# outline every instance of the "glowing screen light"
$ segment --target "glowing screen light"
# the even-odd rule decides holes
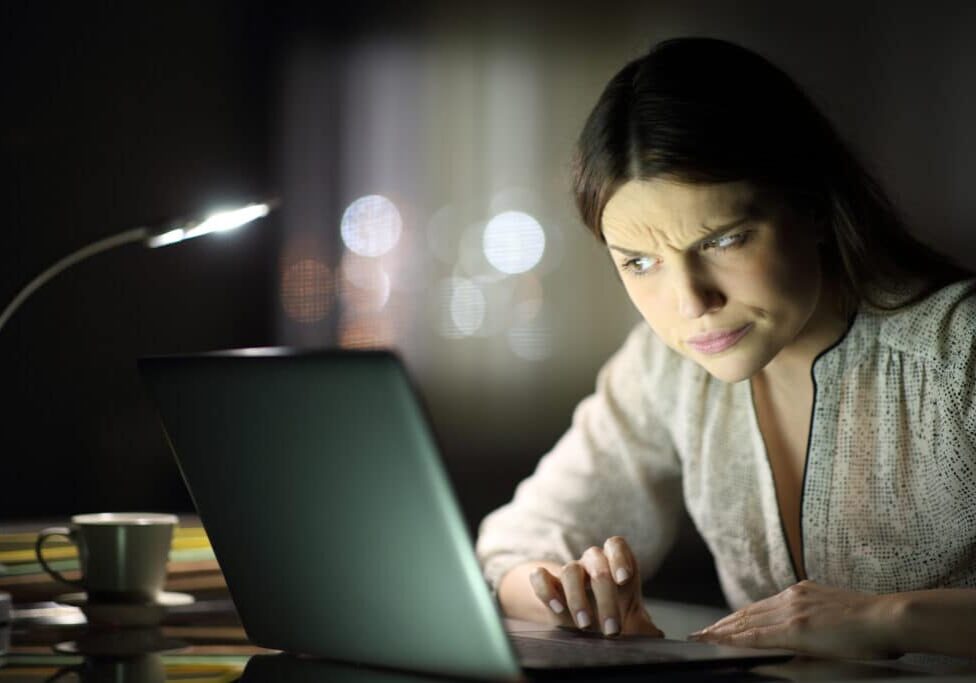
[[[495,216],[486,225],[483,236],[483,247],[486,258],[493,267],[506,274],[516,274],[526,272],[538,264],[542,257],[545,247],[545,234],[537,220],[528,214],[517,211],[506,211]]]
[[[332,308],[334,296],[334,285],[332,273],[326,265],[315,259],[301,259],[287,267],[282,277],[281,290],[282,305],[287,315],[292,319],[301,323],[314,323],[325,317]]]
[[[402,221],[400,213],[394,203],[387,198],[380,195],[368,195],[355,200],[346,209],[342,217],[340,229],[342,239],[347,248],[358,255],[374,258],[386,254],[398,244],[402,230]]]

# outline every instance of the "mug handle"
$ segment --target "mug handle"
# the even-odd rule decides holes
[[[62,679],[69,674],[75,674],[80,680],[84,672],[84,665],[73,665],[71,666],[66,666],[61,668],[52,676],[46,679],[44,683],[53,683]]]
[[[59,581],[80,588],[84,588],[83,581],[69,580],[59,572],[49,566],[44,557],[42,547],[44,543],[49,537],[58,536],[64,536],[72,543],[77,543],[73,529],[65,527],[50,527],[42,530],[38,536],[35,545],[35,552],[39,562],[44,570],[54,578]]]

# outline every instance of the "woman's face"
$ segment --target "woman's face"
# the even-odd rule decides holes
[[[671,348],[698,363],[719,380],[734,382],[752,377],[805,333],[818,304],[821,292],[821,272],[814,228],[791,213],[784,204],[760,193],[754,184],[744,181],[704,185],[685,184],[663,179],[628,181],[609,199],[602,216],[605,240],[629,296],[655,333]]]

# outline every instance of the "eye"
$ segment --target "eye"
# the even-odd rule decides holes
[[[625,260],[620,265],[621,269],[636,276],[640,276],[645,274],[651,270],[655,266],[655,262],[651,257],[645,256],[640,256]]]
[[[714,249],[718,251],[723,251],[741,246],[746,242],[748,233],[747,232],[729,234],[704,242],[701,246],[703,251]]]

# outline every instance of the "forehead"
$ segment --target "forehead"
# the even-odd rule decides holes
[[[602,219],[604,235],[610,241],[624,246],[659,245],[683,245],[723,225],[755,211],[759,198],[759,190],[747,180],[712,184],[690,184],[659,178],[647,180],[630,180],[619,188],[606,204]]]

